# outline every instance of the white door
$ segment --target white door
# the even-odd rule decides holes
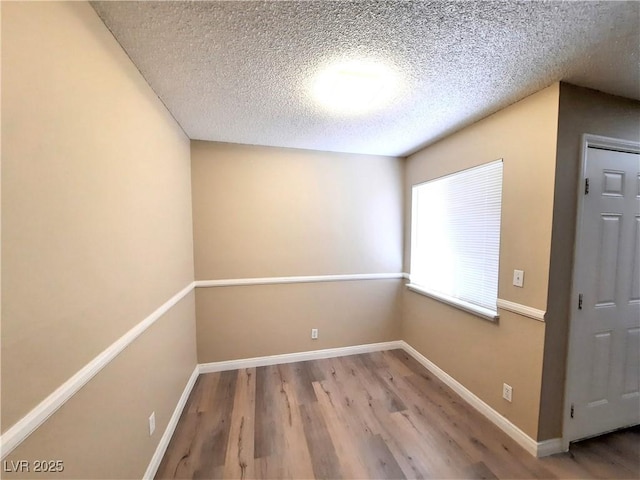
[[[590,147],[586,149],[585,181],[581,216],[579,220],[576,262],[574,273],[574,287],[575,303],[571,322],[568,405],[565,427],[565,440],[572,441],[640,423],[640,357],[640,154]]]

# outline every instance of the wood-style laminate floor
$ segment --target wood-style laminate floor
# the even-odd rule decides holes
[[[293,478],[297,479],[382,478],[640,478],[640,428],[633,428],[572,445],[570,452],[541,459],[534,458],[401,349],[353,356],[207,374],[199,377],[155,478]]]

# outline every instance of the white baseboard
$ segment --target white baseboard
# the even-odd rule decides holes
[[[562,447],[562,438],[554,439],[538,442],[529,436],[505,417],[495,410],[460,383],[436,365],[407,343],[401,340],[402,347],[405,351],[465,400],[469,404],[502,430],[533,456],[539,457],[546,456],[564,451]]]
[[[564,443],[562,438],[555,438],[548,440],[537,442],[537,452],[536,456],[539,458],[563,452],[568,451],[568,445],[565,449]]]
[[[403,341],[392,341],[378,343],[318,350],[266,356],[201,364],[199,366],[199,373],[208,373],[239,369],[281,364],[336,357],[401,348]]]
[[[178,402],[164,432],[159,442],[152,458],[143,477],[144,480],[151,480],[154,478],[174,432],[185,405],[189,397],[199,375],[199,367],[197,364],[190,377]]]

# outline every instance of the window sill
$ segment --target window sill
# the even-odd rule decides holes
[[[409,283],[405,285],[412,291],[431,298],[472,314],[489,321],[496,322],[499,320],[499,314],[495,311],[490,310],[455,298],[440,294],[423,288],[417,285]]]

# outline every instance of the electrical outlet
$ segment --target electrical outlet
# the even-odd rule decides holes
[[[505,383],[503,383],[503,395],[502,395],[504,399],[510,402],[512,402],[512,386],[509,385]]]
[[[317,339],[318,337],[318,330],[317,328],[313,328],[312,330],[311,328],[311,338],[313,339]]]
[[[155,412],[152,412],[152,413],[149,418],[149,434],[150,436],[154,433],[155,429]]]
[[[514,270],[513,275],[513,285],[519,287],[523,288],[524,276],[524,271],[520,270]]]

